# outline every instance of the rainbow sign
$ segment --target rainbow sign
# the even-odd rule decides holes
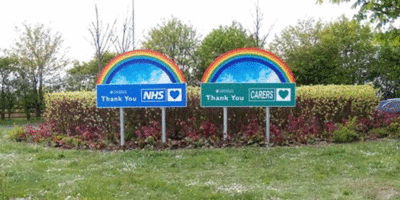
[[[121,54],[112,59],[102,70],[99,75],[97,80],[97,84],[147,84],[154,83],[152,84],[175,83],[185,83],[186,81],[182,72],[175,63],[164,55],[155,51],[147,50],[135,50]]]
[[[291,70],[282,60],[272,53],[261,49],[253,48],[243,48],[230,51],[217,58],[206,70],[201,80],[204,83],[295,83],[295,79]]]
[[[174,62],[161,53],[149,50],[135,50],[118,55],[114,58],[103,68],[98,77],[97,82],[97,108],[152,107],[186,107],[186,81],[182,72]]]
[[[206,70],[202,78],[201,91],[201,107],[256,107],[260,106],[265,107],[295,107],[295,79],[291,70],[282,60],[275,55],[265,50],[254,48],[243,48],[230,51],[217,58]]]

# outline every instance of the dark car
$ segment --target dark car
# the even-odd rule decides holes
[[[382,113],[382,112],[395,113],[399,113],[400,115],[400,98],[396,98],[392,99],[382,100],[378,106],[378,111]]]

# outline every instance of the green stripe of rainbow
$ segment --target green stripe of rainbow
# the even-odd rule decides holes
[[[278,57],[274,54],[270,52],[261,49],[253,48],[243,48],[239,49],[236,49],[228,52],[222,55],[212,62],[206,70],[200,82],[206,83],[211,81],[216,73],[226,64],[232,60],[238,58],[249,56],[256,56],[261,57],[267,60],[273,64],[279,71],[284,78],[286,82],[294,83],[295,79],[292,72],[288,66]]]
[[[99,75],[96,83],[99,84],[104,84],[106,83],[109,76],[119,65],[121,63],[130,59],[137,57],[147,57],[155,59],[163,64],[175,78],[177,82],[182,83],[186,82],[186,80],[182,72],[176,64],[170,59],[164,55],[158,52],[150,50],[136,50],[128,52],[116,56],[110,61],[107,64],[101,71]]]

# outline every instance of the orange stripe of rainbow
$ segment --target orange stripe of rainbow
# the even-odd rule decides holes
[[[213,79],[214,74],[230,60],[230,59],[240,57],[245,57],[250,55],[254,55],[262,57],[270,61],[282,72],[282,76],[285,77],[286,81],[289,82],[294,83],[295,79],[292,72],[286,63],[285,63],[278,57],[274,54],[270,52],[261,49],[255,48],[240,48],[242,49],[238,49],[232,50],[220,56],[210,64],[208,68],[206,70],[201,80],[201,82],[206,83]]]
[[[175,63],[170,59],[166,56],[158,52],[150,50],[133,50],[135,51],[126,52],[115,57],[110,61],[107,64],[101,71],[99,75],[96,83],[98,84],[102,84],[106,83],[107,79],[106,81],[107,76],[113,72],[118,64],[122,62],[127,59],[140,56],[147,56],[157,60],[165,64],[167,69],[176,77],[178,82],[182,83],[186,82],[186,80],[183,74],[183,73]]]

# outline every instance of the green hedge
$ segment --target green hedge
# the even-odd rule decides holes
[[[371,85],[350,86],[346,85],[332,85],[324,86],[319,85],[315,86],[296,87],[296,108],[271,108],[271,123],[284,130],[289,122],[289,116],[302,117],[307,122],[317,118],[321,123],[329,121],[340,123],[343,118],[347,119],[356,116],[367,116],[375,109],[379,102],[376,92]],[[68,92],[66,93],[50,93],[45,95],[45,102],[46,106],[45,117],[47,121],[52,120],[58,124],[58,132],[68,135],[73,135],[76,127],[83,124],[99,128],[107,134],[110,140],[118,140],[119,126],[119,109],[97,109],[95,92]],[[218,137],[222,137],[222,108],[200,108],[200,88],[188,87],[188,102],[186,108],[167,108],[167,134],[170,139],[183,139],[189,133]],[[257,132],[265,132],[265,108],[259,107],[257,108],[228,108],[228,123],[230,136],[240,136],[250,129]],[[132,139],[149,132],[159,132],[159,122],[161,118],[161,110],[157,108],[131,108],[125,109],[125,120],[127,137]]]

